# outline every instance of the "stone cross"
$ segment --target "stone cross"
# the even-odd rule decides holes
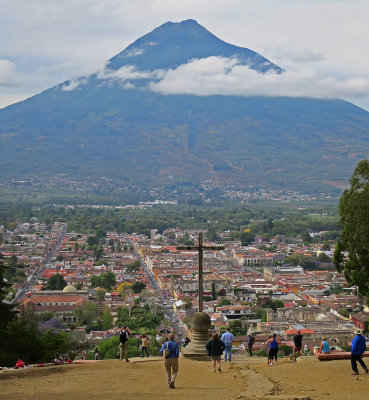
[[[203,234],[202,232],[198,234],[198,246],[178,246],[177,249],[180,250],[197,250],[198,252],[198,307],[198,311],[201,312],[203,311],[203,250],[220,250],[224,249],[224,246],[205,246],[203,243]]]

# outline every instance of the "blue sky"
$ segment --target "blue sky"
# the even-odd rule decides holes
[[[262,79],[245,70],[232,70],[232,80],[224,81],[222,73],[229,60],[209,60],[205,62],[193,62],[166,76],[155,90],[171,93],[190,93],[199,94],[199,88],[204,94],[222,93],[226,94],[303,95],[318,97],[341,97],[369,110],[369,0],[250,0],[137,0],[2,0],[0,12],[0,108],[29,97],[65,80],[87,75],[103,68],[105,61],[121,51],[134,40],[167,21],[179,21],[190,18],[195,19],[218,37],[230,43],[256,51],[288,71],[282,80],[276,80],[274,76]],[[203,72],[198,80],[198,70]],[[192,87],[187,82],[197,82]]]

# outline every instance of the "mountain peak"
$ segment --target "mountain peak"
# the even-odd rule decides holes
[[[109,60],[107,67],[110,69],[116,70],[126,65],[135,65],[138,69],[147,70],[176,68],[178,65],[184,64],[193,59],[199,59],[214,56],[230,58],[235,57],[238,59],[240,64],[248,65],[250,68],[262,73],[272,70],[278,73],[282,72],[282,69],[257,53],[249,49],[233,45],[225,42],[217,37],[193,19],[189,19],[179,22],[167,22],[159,26],[149,33],[139,38],[120,53]]]

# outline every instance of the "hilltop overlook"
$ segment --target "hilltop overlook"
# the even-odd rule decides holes
[[[62,366],[10,372],[0,374],[1,387],[0,398],[6,400],[11,399],[15,400],[36,398],[40,400],[55,399],[117,399],[123,398],[128,400],[179,399],[225,400],[238,399],[253,400],[270,399],[283,400],[302,399],[321,400],[325,399],[340,400],[366,399],[368,375],[351,376],[350,361],[338,361],[320,362],[311,357],[305,357],[294,363],[281,359],[278,365],[268,366],[264,358],[241,357],[231,364],[224,364],[222,373],[213,373],[209,362],[198,362],[180,358],[179,372],[174,391],[167,388],[165,371],[161,361],[129,363],[125,363],[118,360],[104,361],[86,365]]]

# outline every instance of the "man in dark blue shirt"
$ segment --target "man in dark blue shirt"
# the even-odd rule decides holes
[[[365,339],[361,334],[361,330],[358,329],[354,331],[356,335],[354,338],[352,342],[351,351],[351,364],[353,372],[353,375],[359,375],[357,364],[358,361],[362,367],[367,374],[369,371],[367,367],[362,359],[362,354],[365,352],[366,348],[366,343]]]
[[[174,333],[170,333],[168,337],[169,341],[163,343],[163,345],[160,351],[160,355],[164,355],[165,366],[168,378],[168,384],[170,389],[175,389],[175,385],[174,385],[176,377],[178,372],[179,366],[178,367],[179,348],[177,342],[174,341]],[[163,352],[167,349],[169,350],[169,354],[165,357],[165,352]]]

